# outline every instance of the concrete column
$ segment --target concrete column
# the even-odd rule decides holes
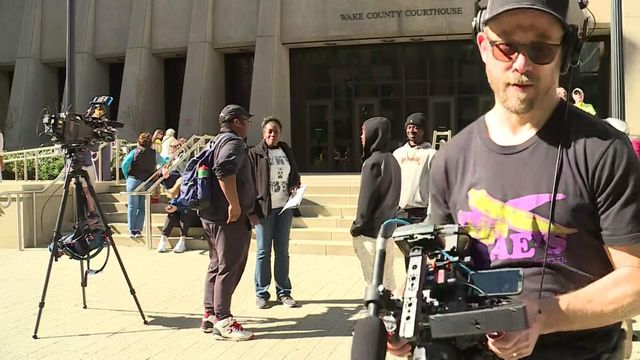
[[[9,72],[0,71],[0,130],[4,135],[5,131],[5,126],[9,103],[10,91],[9,82],[10,84],[10,76]]]
[[[95,5],[95,0],[87,1],[76,1],[75,17],[76,19],[76,50],[75,55],[76,77],[76,84],[74,104],[75,111],[79,113],[84,113],[93,97],[101,95],[108,95],[109,85],[109,77],[108,64],[95,59],[94,55]]]
[[[637,2],[629,1],[623,1],[623,32],[625,92],[626,103],[625,101],[626,120],[630,128],[630,134],[640,136],[640,103],[632,100],[640,97],[640,7]]]
[[[152,0],[140,0],[132,2],[132,11],[128,42],[125,57],[125,61],[119,109],[117,119],[126,124],[119,132],[119,137],[134,140],[139,133],[144,131],[151,132],[156,128],[164,128],[164,64],[161,58],[154,56],[151,51],[151,14]]]
[[[58,111],[57,96],[58,82],[56,69],[41,63],[40,58],[42,22],[42,0],[26,0],[24,4],[23,20],[18,41],[18,46],[13,83],[9,102],[4,136],[5,140],[5,148],[9,149],[37,147],[43,141],[38,136],[37,125],[42,131],[40,114],[43,107],[48,106],[52,112]]]
[[[261,139],[260,122],[266,116],[272,115],[281,119],[283,126],[282,140],[291,143],[290,85],[289,49],[282,45],[281,34],[281,12],[282,0],[260,0],[254,64],[251,94],[251,100],[250,111],[256,114],[248,139],[249,144],[255,144]]]
[[[191,20],[183,89],[181,102],[179,136],[187,138],[194,134],[215,134],[219,130],[218,121],[218,115],[225,103],[225,70],[224,55],[213,48],[213,0],[194,0]]]

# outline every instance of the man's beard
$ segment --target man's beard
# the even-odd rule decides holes
[[[532,111],[538,99],[539,94],[529,94],[522,92],[509,91],[509,90],[513,84],[528,85],[532,85],[534,84],[530,77],[525,75],[521,75],[516,78],[508,79],[506,82],[499,79],[494,79],[487,73],[490,86],[494,92],[499,103],[509,112],[516,115],[525,115]]]

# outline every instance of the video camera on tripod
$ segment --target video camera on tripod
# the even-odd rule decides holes
[[[404,226],[394,229],[399,220],[393,219],[383,223],[377,241],[373,280],[365,295],[365,304],[369,311],[369,317],[358,321],[355,328],[352,351],[352,359],[385,359],[387,339],[408,341],[414,346],[413,359],[462,359],[483,351],[482,346],[487,334],[521,330],[527,328],[526,311],[524,305],[508,297],[521,293],[523,285],[523,270],[508,268],[502,269],[476,270],[470,252],[476,240],[469,237],[464,228],[458,225],[433,225],[424,223]],[[382,281],[386,243],[391,237],[409,259],[405,289],[402,298],[392,298],[390,289],[384,289]]]
[[[45,129],[43,133],[50,136],[52,141],[57,144],[61,144],[68,148],[78,148],[101,143],[114,141],[117,133],[117,128],[122,128],[125,124],[103,117],[106,113],[105,106],[109,106],[113,102],[113,97],[109,96],[98,96],[93,98],[85,115],[64,112],[56,114],[50,114],[48,108],[43,109],[43,115],[42,119]]]

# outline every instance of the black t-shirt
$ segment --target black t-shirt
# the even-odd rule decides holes
[[[562,162],[543,287],[543,297],[570,292],[583,287],[614,270],[602,245],[623,245],[640,243],[640,165],[626,136],[608,125],[561,101],[544,127],[528,141],[516,146],[499,146],[490,139],[483,116],[455,136],[435,157],[431,172],[431,221],[437,224],[459,223],[467,226],[471,236],[478,240],[472,248],[472,257],[479,267],[521,267],[525,269],[524,296],[537,298],[539,289],[559,141],[563,141]],[[573,359],[590,359],[608,349],[615,340],[619,327],[615,324],[596,330],[542,336],[532,358],[542,358],[558,351],[554,358]]]

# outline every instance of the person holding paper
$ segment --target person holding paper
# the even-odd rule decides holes
[[[289,238],[293,215],[293,209],[286,209],[282,211],[289,198],[300,186],[300,176],[290,147],[280,140],[282,125],[279,119],[272,117],[266,117],[262,123],[262,130],[263,140],[249,151],[249,155],[257,196],[254,212],[261,220],[256,228],[257,251],[255,276],[256,306],[262,309],[267,308],[270,295],[268,291],[271,281],[271,251],[272,245],[275,253],[274,260],[274,276],[276,284],[276,294],[279,302],[288,307],[298,307],[298,303],[291,296],[291,282],[289,276]]]

